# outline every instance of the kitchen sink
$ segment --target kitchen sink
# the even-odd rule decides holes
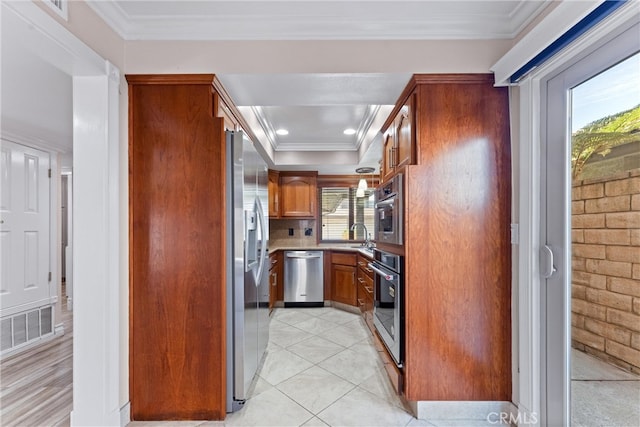
[[[367,252],[371,254],[373,254],[373,248],[368,248],[364,246],[360,245],[353,245],[352,248],[357,248]]]

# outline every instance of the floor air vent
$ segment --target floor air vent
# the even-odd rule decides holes
[[[53,333],[53,311],[52,306],[47,306],[41,308],[13,315],[0,320],[0,352],[3,354],[18,348]]]

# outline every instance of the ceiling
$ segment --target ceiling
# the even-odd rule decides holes
[[[299,0],[277,1],[223,1],[133,0],[119,1],[89,0],[88,5],[99,15],[126,41],[133,40],[431,40],[512,39],[548,5],[550,1],[450,1],[366,1],[352,0],[330,1]],[[382,152],[379,129],[411,76],[406,73],[316,74],[217,74],[224,87],[245,116],[266,152],[272,153],[271,166],[283,170],[317,169],[321,174],[352,173],[359,166],[377,167]],[[56,140],[54,145],[62,151],[71,149],[71,103],[70,78],[58,72],[20,46],[19,40],[12,39],[12,48],[7,48],[3,15],[2,60],[2,110],[3,132],[9,123],[18,128],[31,122],[37,128],[36,139],[46,135],[48,126]],[[4,94],[13,87],[24,96],[9,100]],[[38,74],[47,77],[40,87],[29,86]],[[275,131],[281,128],[288,129],[288,135],[278,135]],[[357,131],[352,136],[342,133],[348,127]]]

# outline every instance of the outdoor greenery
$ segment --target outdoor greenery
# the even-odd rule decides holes
[[[605,156],[610,153],[611,148],[619,145],[636,141],[640,141],[640,104],[635,108],[602,118],[590,123],[577,131],[572,136],[572,179],[577,179],[580,175],[587,161],[595,155]]]

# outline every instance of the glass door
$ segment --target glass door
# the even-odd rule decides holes
[[[601,357],[609,367],[612,361],[608,354],[627,352],[636,361],[640,349],[633,349],[632,339],[638,331],[620,329],[626,321],[632,326],[635,316],[640,321],[640,313],[633,313],[634,295],[624,295],[623,290],[638,289],[640,276],[639,265],[632,254],[640,252],[639,243],[630,236],[637,234],[629,227],[640,213],[632,211],[633,190],[637,185],[640,158],[636,145],[640,140],[639,109],[640,103],[639,84],[640,78],[638,26],[637,24],[549,80],[542,95],[542,105],[546,106],[546,115],[542,117],[541,172],[541,233],[540,272],[544,280],[541,286],[541,373],[541,424],[552,426],[583,425],[626,425],[618,416],[634,416],[628,406],[620,407],[621,395],[614,391],[598,394],[612,383],[594,383],[589,388],[577,382],[591,366],[584,368],[584,357]]]

